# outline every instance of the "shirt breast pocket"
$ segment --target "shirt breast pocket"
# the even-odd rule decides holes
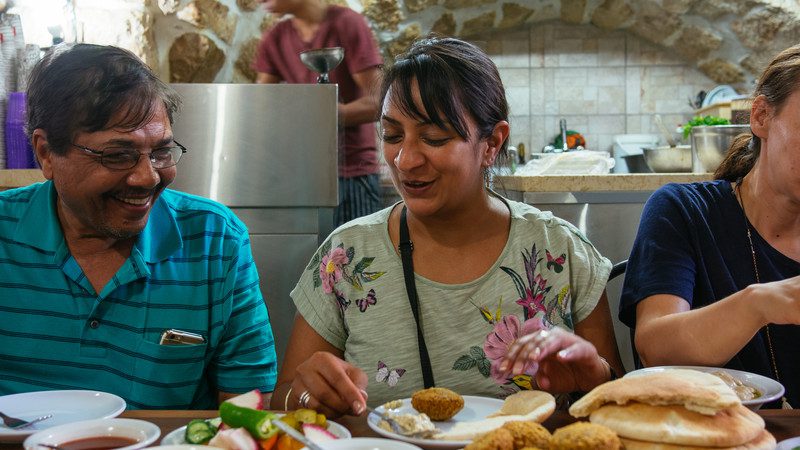
[[[172,345],[165,345],[143,340],[137,350],[137,359],[133,376],[132,400],[144,403],[140,406],[136,405],[130,406],[142,408],[177,408],[184,409],[189,407],[196,394],[201,383],[205,383],[206,377],[204,371],[207,347],[207,343]]]

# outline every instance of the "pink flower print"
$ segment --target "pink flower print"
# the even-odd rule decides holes
[[[342,266],[348,264],[349,260],[344,249],[340,247],[337,247],[332,249],[329,253],[322,258],[319,268],[319,274],[322,281],[322,285],[324,293],[332,293],[335,284],[342,279]]]
[[[534,283],[538,290],[543,290],[545,289],[547,284],[547,280],[542,277],[541,274],[537,274],[534,279]]]
[[[540,282],[537,287],[535,296],[530,288],[525,288],[526,297],[518,299],[516,303],[522,306],[526,309],[526,317],[534,317],[538,311],[546,312],[546,308],[544,305],[544,298],[547,291],[540,288],[538,288],[541,284]],[[536,278],[540,278],[538,274]],[[545,284],[546,280],[544,280]]]
[[[507,372],[501,371],[499,367],[502,359],[508,352],[511,345],[520,337],[544,328],[541,319],[530,319],[521,324],[518,317],[514,315],[506,315],[500,321],[495,324],[493,331],[488,334],[485,340],[483,349],[486,356],[491,362],[490,374],[495,381],[499,384],[503,384],[513,375]],[[523,368],[523,373],[534,374],[538,368],[538,363],[530,363]]]

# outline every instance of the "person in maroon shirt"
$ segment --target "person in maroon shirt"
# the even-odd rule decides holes
[[[378,88],[380,79],[382,60],[376,43],[364,18],[349,8],[325,4],[323,0],[263,0],[268,11],[277,15],[292,15],[265,32],[257,51],[254,65],[258,83],[315,83],[318,74],[307,68],[301,61],[299,55],[302,51],[327,47],[344,47],[344,60],[329,74],[331,82],[339,85],[339,123],[344,126],[344,144],[340,146],[339,169],[339,205],[334,214],[334,222],[338,225],[357,217],[377,211],[383,207],[380,185],[375,125],[379,110]]]

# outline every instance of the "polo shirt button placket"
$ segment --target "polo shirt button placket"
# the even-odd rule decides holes
[[[100,323],[97,319],[92,319],[89,323],[90,328],[95,329],[96,329],[99,327]]]

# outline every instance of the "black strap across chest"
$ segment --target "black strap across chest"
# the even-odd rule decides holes
[[[413,244],[410,239],[407,221],[406,209],[403,205],[400,218],[399,239],[399,247],[403,268],[405,285],[409,301],[416,324],[419,351],[421,368],[423,375],[424,387],[429,388],[435,386],[431,363],[420,322],[419,302],[415,284],[412,255],[413,248]]]

